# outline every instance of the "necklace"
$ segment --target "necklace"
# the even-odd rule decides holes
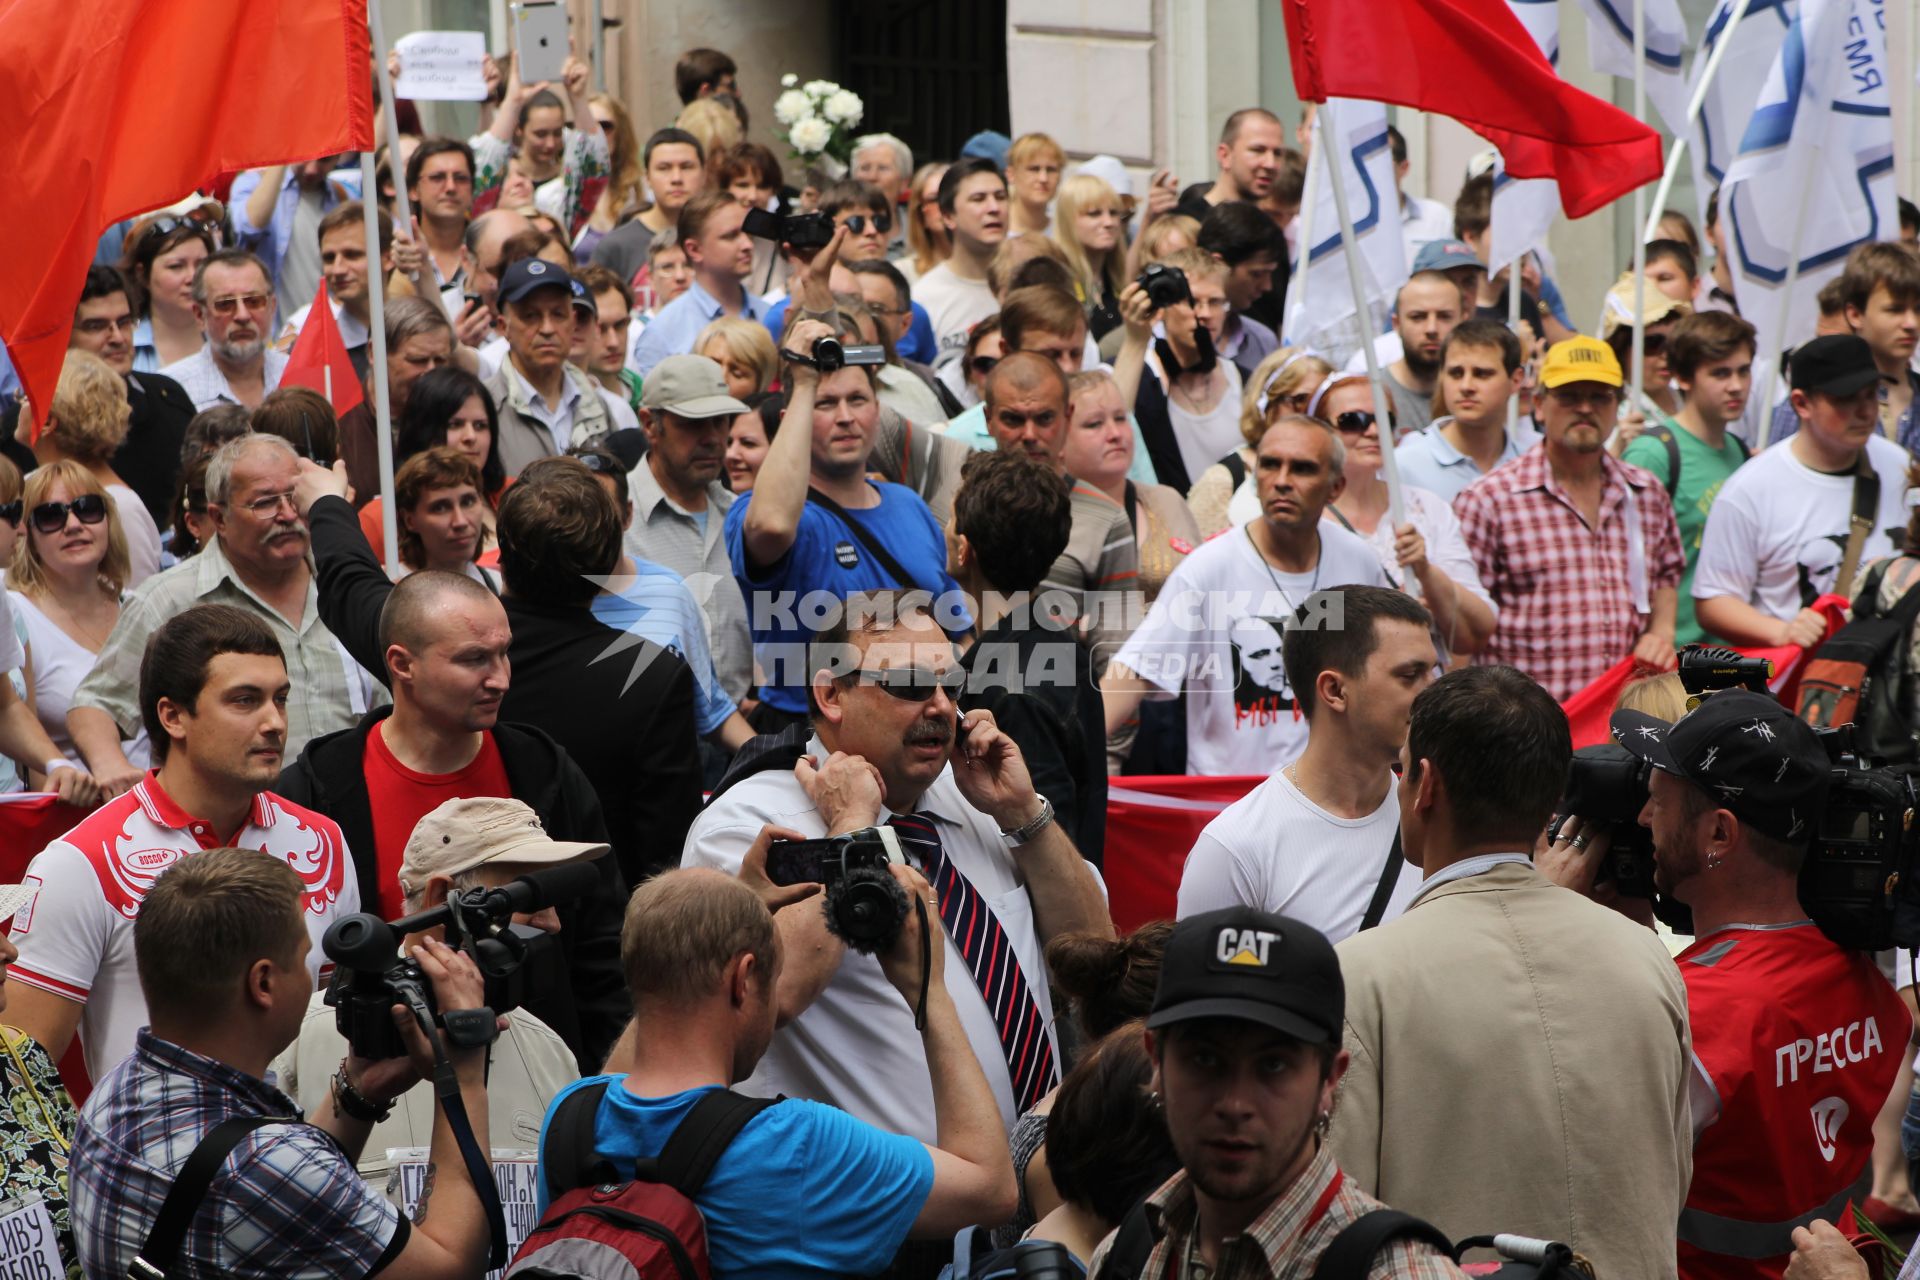
[[[1275,589],[1287,606],[1289,616],[1298,611],[1287,590],[1280,583],[1273,567],[1259,546],[1253,532],[1254,520],[1244,526],[1250,544],[1255,552],[1257,558],[1267,573]],[[1309,597],[1317,591],[1323,557],[1323,544],[1316,527],[1316,546],[1312,576],[1308,592]]]

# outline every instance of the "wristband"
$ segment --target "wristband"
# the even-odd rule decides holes
[[[348,1076],[344,1058],[330,1084],[336,1112],[351,1119],[371,1124],[383,1122],[391,1115],[395,1104],[391,1100],[381,1107],[358,1090]]]
[[[50,776],[56,770],[64,768],[69,769],[78,769],[71,761],[62,756],[53,758],[46,762],[42,769],[43,775]]]

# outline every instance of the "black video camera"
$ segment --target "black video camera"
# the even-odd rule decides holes
[[[886,362],[885,347],[873,344],[845,345],[833,336],[822,336],[813,342],[809,355],[802,356],[792,352],[782,352],[787,359],[809,366],[824,375],[834,373],[847,366],[883,366]]]
[[[1855,752],[1852,724],[1818,732],[1832,764],[1830,790],[1800,873],[1796,892],[1805,911],[1828,937],[1840,945],[1865,950],[1920,947],[1920,883],[1912,883],[1920,837],[1915,831],[1916,791],[1912,774],[1860,760]]]
[[[780,215],[764,209],[751,209],[746,215],[743,227],[747,234],[756,238],[786,244],[800,252],[816,252],[830,244],[836,231],[833,218],[821,213],[804,213]]]
[[[492,1041],[496,1015],[524,1005],[558,969],[558,939],[544,930],[510,922],[514,913],[528,913],[596,892],[601,884],[598,869],[589,862],[562,864],[521,877],[501,888],[476,888],[450,897],[443,905],[390,922],[363,912],[336,921],[323,936],[323,952],[337,965],[324,1002],[336,1009],[336,1025],[357,1058],[380,1060],[404,1055],[406,1048],[390,1012],[396,1003],[434,1021],[455,1046],[475,1046]],[[436,1010],[432,986],[417,961],[400,954],[397,941],[405,935],[443,925],[447,945],[471,954],[485,981],[486,1008],[446,1012]]]
[[[767,877],[778,886],[820,882],[824,888],[823,908],[830,931],[856,950],[870,955],[891,948],[904,923],[909,905],[906,894],[889,870],[890,864],[905,862],[898,833],[890,826],[877,826],[835,837],[798,841],[774,841],[768,849]]]
[[[1157,263],[1146,265],[1137,278],[1137,283],[1147,294],[1156,311],[1177,304],[1191,304],[1192,297],[1188,280],[1182,269]]]

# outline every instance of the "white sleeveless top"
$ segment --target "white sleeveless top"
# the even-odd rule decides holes
[[[87,767],[71,740],[66,721],[76,687],[93,668],[98,656],[61,629],[32,599],[16,591],[9,591],[10,601],[25,630],[33,676],[32,690],[37,717],[57,748],[74,764],[83,769]],[[122,746],[130,765],[144,769],[150,766],[150,749],[144,729]]]

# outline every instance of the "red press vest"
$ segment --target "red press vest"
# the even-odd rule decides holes
[[[1719,1094],[1720,1116],[1697,1139],[1691,1188],[1678,1227],[1681,1280],[1779,1280],[1790,1258],[1792,1229],[1817,1217],[1836,1219],[1849,1201],[1862,1202],[1871,1190],[1871,1128],[1907,1050],[1910,1022],[1903,1003],[1867,954],[1840,948],[1810,924],[1724,929],[1697,941],[1678,958],[1688,995],[1693,1047]]]

